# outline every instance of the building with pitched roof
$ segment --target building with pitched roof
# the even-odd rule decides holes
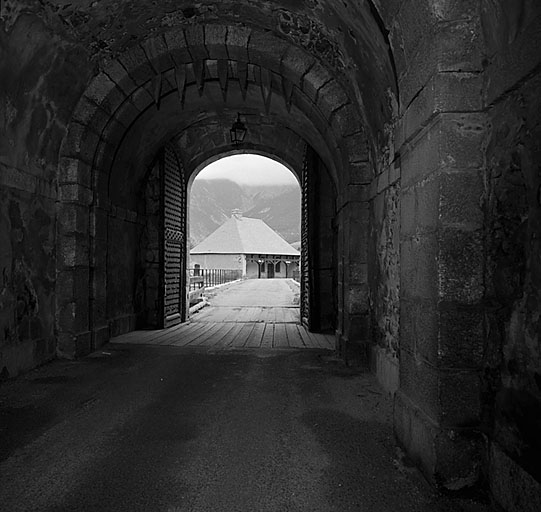
[[[239,210],[235,210],[230,218],[204,240],[190,251],[191,265],[194,269],[230,269],[241,270],[243,277],[254,278],[282,278],[291,277],[299,270],[300,260],[300,253],[262,220],[243,217]]]

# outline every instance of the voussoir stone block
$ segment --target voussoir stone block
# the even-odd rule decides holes
[[[115,82],[111,80],[107,74],[100,72],[91,82],[85,91],[85,96],[104,109],[109,112],[113,112],[117,107],[117,103],[121,102],[125,98],[118,88]],[[114,92],[116,88],[116,97]]]
[[[159,36],[146,40],[142,43],[142,47],[151,65],[156,72],[164,72],[173,66],[173,62],[169,54],[167,45],[163,36]]]
[[[248,44],[252,33],[251,29],[244,27],[228,26],[226,41],[228,54],[230,59],[245,62],[249,62],[248,51]]]
[[[62,205],[57,216],[58,223],[57,228],[58,234],[83,234],[88,235],[89,231],[88,220],[89,209],[87,205],[73,203]]]
[[[59,187],[59,201],[67,203],[78,203],[84,205],[89,205],[92,200],[93,194],[92,190],[84,186],[77,184],[60,184]]]
[[[251,35],[248,47],[248,53],[250,62],[278,73],[282,72],[281,65],[282,58],[289,46],[287,42],[267,32],[254,32]]]
[[[220,25],[206,25],[205,30],[205,45],[209,53],[209,57],[212,59],[223,59],[227,60],[229,57],[226,44],[227,27]]]
[[[176,29],[176,30],[165,33],[164,38],[171,56],[176,64],[179,65],[190,62],[192,61],[192,57],[188,49],[188,45],[186,41],[184,30],[180,29]]]
[[[317,60],[304,76],[302,82],[302,89],[314,102],[317,101],[318,94],[321,88],[327,83],[331,81],[333,77],[329,71],[322,65]]]
[[[78,159],[64,157],[59,160],[59,184],[78,184],[88,188],[91,188],[91,166]]]
[[[348,104],[349,100],[348,96],[341,84],[337,80],[332,80],[324,85],[319,92],[318,97],[317,104],[326,117],[329,121],[333,112]]]
[[[130,77],[137,86],[141,85],[148,81],[150,77],[154,76],[156,74],[147,57],[142,48],[138,46],[134,46],[119,56],[119,60],[128,73]]]
[[[209,58],[209,54],[205,46],[205,38],[204,27],[200,25],[192,25],[185,28],[185,33],[188,49],[191,55],[193,60],[204,60]]]
[[[302,86],[302,80],[304,76],[314,64],[314,59],[310,54],[299,48],[294,46],[289,46],[289,47],[283,57],[281,66],[282,74],[297,86]]]
[[[102,70],[119,88],[128,97],[131,93],[137,86],[128,73],[126,69],[117,59],[114,59],[109,61],[103,66]]]
[[[343,137],[351,135],[360,132],[362,129],[362,125],[359,117],[357,114],[353,105],[348,103],[333,111],[331,118],[331,123],[334,129]]]

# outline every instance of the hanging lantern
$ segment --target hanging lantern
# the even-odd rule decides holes
[[[247,131],[246,127],[240,118],[240,113],[237,114],[237,120],[233,124],[230,130],[231,142],[237,146],[241,144],[244,140]]]

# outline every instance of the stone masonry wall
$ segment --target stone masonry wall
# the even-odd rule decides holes
[[[537,76],[498,105],[490,112],[493,129],[487,151],[487,276],[487,342],[485,362],[485,389],[488,407],[485,413],[485,419],[497,445],[541,483],[541,440],[539,436],[541,429],[541,176],[539,164],[541,160],[541,121],[536,113],[541,112],[541,74]]]
[[[404,1],[396,13],[394,23],[389,24],[398,76],[400,102],[396,124],[390,129],[394,137],[389,147],[392,163],[400,157],[400,283],[399,388],[395,394],[394,427],[398,441],[434,484],[453,491],[479,483],[485,444],[479,429],[481,400],[480,364],[483,340],[483,220],[482,209],[484,158],[482,149],[486,134],[486,120],[482,100],[483,45],[477,2],[422,2]]]
[[[55,302],[55,287],[60,296],[68,295],[65,282],[56,283],[56,262],[62,263],[74,257],[74,246],[58,254],[56,248],[56,230],[72,220],[68,218],[56,218],[58,154],[74,104],[82,91],[82,85],[89,70],[80,69],[87,62],[81,51],[51,35],[38,17],[27,14],[11,18],[2,4],[2,16],[0,20],[0,310],[0,378],[12,377],[54,357],[56,348],[55,337],[55,318],[72,315],[73,303],[68,301],[57,310]]]
[[[489,476],[492,492],[499,504],[509,511],[532,511],[541,509],[541,441],[539,435],[541,428],[541,101],[541,80],[539,48],[541,41],[541,4],[525,0],[514,2],[483,2],[483,25],[487,46],[486,77],[486,95],[491,128],[486,150],[487,169],[485,183],[486,243],[486,341],[484,363],[484,426],[490,437]]]
[[[400,200],[399,166],[391,165],[375,178],[371,186],[370,221],[370,241],[368,251],[368,270],[370,290],[370,305],[372,340],[370,363],[380,382],[389,392],[395,392],[398,387],[398,352],[399,348],[400,308],[399,302],[400,290]]]
[[[160,278],[161,270],[160,248],[161,242],[161,183],[159,171],[159,166],[156,162],[150,170],[140,193],[140,200],[145,204],[144,218],[145,218],[138,244],[138,255],[137,278],[135,297],[135,306],[137,314],[137,328],[158,328],[163,324],[161,301],[163,300],[160,293],[162,289]]]
[[[56,345],[54,330],[55,306],[55,249],[54,242],[55,220],[55,204],[53,198],[41,197],[24,191],[0,190],[0,217],[4,229],[0,233],[0,267],[1,271],[0,292],[0,380],[8,378],[54,357]]]

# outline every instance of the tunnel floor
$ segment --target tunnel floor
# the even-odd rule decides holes
[[[205,348],[145,345],[112,344],[80,361],[56,361],[0,386],[0,509],[14,511],[247,511],[416,511],[483,511],[489,509],[474,501],[453,499],[437,494],[404,459],[395,444],[391,424],[392,403],[370,374],[347,368],[327,350],[246,350],[210,352]]]
[[[56,361],[0,386],[0,509],[14,511],[161,511],[168,512],[385,511],[438,512],[490,510],[479,502],[442,496],[431,488],[397,448],[392,431],[392,401],[369,373],[346,367],[332,352],[333,337],[308,333],[298,322],[285,322],[279,308],[299,311],[295,304],[297,286],[283,282],[242,282],[218,289],[208,298],[212,304],[188,323],[162,331],[133,332],[118,338],[90,356],[76,361]],[[253,321],[245,322],[241,313],[219,322],[207,320],[232,309],[248,309]],[[268,307],[279,317],[258,316]]]

